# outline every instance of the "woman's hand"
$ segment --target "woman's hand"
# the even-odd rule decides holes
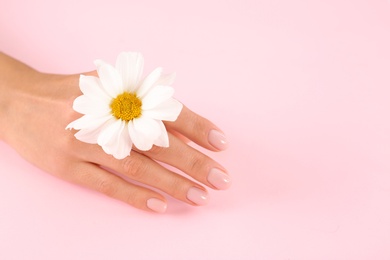
[[[82,116],[73,111],[72,106],[73,100],[81,94],[78,84],[79,75],[56,75],[42,74],[7,56],[0,53],[0,92],[0,138],[12,146],[26,159],[40,168],[63,179],[101,192],[109,196],[123,201],[137,208],[159,212],[165,212],[167,205],[164,196],[148,187],[153,187],[168,194],[177,199],[192,205],[205,205],[208,200],[207,190],[201,185],[193,181],[193,179],[213,189],[227,189],[231,184],[230,178],[222,166],[202,153],[186,144],[185,140],[190,140],[212,151],[224,150],[227,146],[227,142],[222,132],[212,123],[184,107],[176,122],[165,123],[169,133],[170,146],[166,148],[154,146],[151,150],[144,152],[133,149],[131,155],[122,160],[118,160],[104,152],[100,146],[80,142],[74,136],[74,131],[64,130],[68,123]],[[157,161],[174,167],[186,173],[186,178],[162,166]],[[130,181],[135,181],[145,185],[140,186]]]

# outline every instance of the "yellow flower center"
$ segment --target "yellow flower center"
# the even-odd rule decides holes
[[[137,118],[141,116],[141,112],[142,102],[137,96],[135,93],[131,93],[125,92],[124,93],[119,95],[114,99],[112,101],[110,105],[112,112],[112,113],[117,119],[121,119],[125,121],[129,121],[135,118]]]

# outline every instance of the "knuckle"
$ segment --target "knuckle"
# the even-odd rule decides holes
[[[137,205],[139,202],[139,195],[138,197],[137,192],[128,192],[125,198],[125,202],[131,205]]]
[[[206,135],[206,124],[205,119],[198,115],[194,115],[189,121],[190,122],[192,122],[191,127],[193,132],[202,135]]]
[[[183,189],[184,186],[180,178],[174,178],[171,183],[171,188],[170,186],[169,192],[172,197],[179,198],[185,197],[185,193]]]
[[[70,131],[66,131],[62,137],[57,140],[65,152],[66,151],[73,151],[77,142],[76,143],[77,139],[74,136],[74,132]]]
[[[81,151],[85,150],[85,147],[87,147],[86,143],[84,143],[78,140],[75,136],[75,130],[69,131],[67,130],[62,137],[58,139],[59,145],[61,148],[62,146],[62,151],[67,154],[73,156],[78,156],[83,153]]]
[[[143,160],[132,158],[134,157],[128,157],[122,160],[122,168],[126,175],[127,175],[134,179],[140,179],[145,171],[145,164],[141,161]]]
[[[164,149],[163,147],[158,147],[160,146],[153,145],[151,149],[146,152],[151,155],[156,156],[160,155]]]
[[[200,171],[203,167],[205,163],[205,159],[201,156],[198,154],[194,154],[189,158],[188,163],[188,167],[191,172],[195,172]]]
[[[114,183],[106,179],[102,179],[104,180],[100,180],[97,184],[97,190],[102,193],[108,196],[113,197],[114,197],[117,192],[117,188],[114,184]]]

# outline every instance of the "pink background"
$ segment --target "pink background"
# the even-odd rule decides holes
[[[140,1],[99,1],[0,0],[0,50],[9,54],[43,71],[57,73],[76,73],[94,69],[93,60],[99,58],[112,62],[122,50],[141,51],[145,56],[147,72],[160,65],[167,71],[177,71],[176,97],[199,113],[208,117],[226,131],[231,143],[230,150],[212,156],[230,170],[234,183],[229,191],[211,191],[212,200],[208,206],[195,208],[171,199],[168,211],[165,215],[145,213],[99,194],[59,180],[27,163],[5,144],[0,142],[0,166],[2,180],[0,184],[0,259],[390,259],[390,2],[385,0],[334,0],[328,1],[290,0]]]

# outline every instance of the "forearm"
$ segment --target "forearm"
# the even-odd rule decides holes
[[[21,82],[27,82],[33,77],[37,77],[38,72],[25,64],[1,52],[0,53],[0,89],[4,94],[16,87],[21,85]],[[3,99],[5,95],[1,95],[2,99]]]
[[[33,76],[36,72],[36,71],[24,64],[12,58],[1,52],[0,53],[0,117],[0,139],[3,139],[6,126],[7,126],[7,119],[9,115],[9,111],[12,107],[11,104],[15,97],[15,93],[22,91],[21,88],[23,88],[23,82],[29,82]]]

